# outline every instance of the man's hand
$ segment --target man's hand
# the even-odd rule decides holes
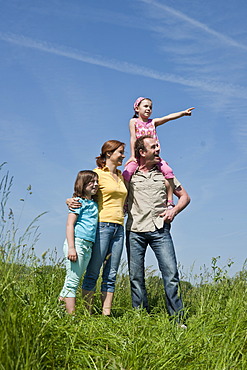
[[[177,212],[175,208],[175,207],[171,209],[166,209],[162,214],[161,212],[160,217],[163,217],[164,221],[164,222],[169,223],[171,223],[174,219],[177,214]]]
[[[187,206],[190,202],[190,198],[188,194],[181,184],[180,186],[173,191],[173,192],[178,198],[178,203],[171,209],[166,209],[162,214],[161,212],[160,217],[163,217],[165,223],[170,223],[174,220],[175,216],[179,213],[185,208],[187,207]]]
[[[66,203],[69,209],[80,208],[81,206],[81,204],[77,199],[73,198],[68,198],[66,201]]]

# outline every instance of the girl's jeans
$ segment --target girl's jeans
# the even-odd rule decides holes
[[[61,297],[76,297],[76,291],[80,282],[80,278],[85,271],[89,262],[91,256],[93,243],[80,238],[75,238],[75,248],[78,256],[75,262],[70,261],[67,257],[68,255],[68,248],[67,239],[65,240],[63,249],[65,257],[66,275],[64,285],[62,290],[60,294]]]

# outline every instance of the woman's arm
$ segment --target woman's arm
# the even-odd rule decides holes
[[[76,209],[81,207],[81,203],[79,202],[77,198],[67,198],[66,200],[66,204],[70,210]]]
[[[74,213],[69,213],[68,215],[66,227],[66,235],[68,246],[68,256],[67,258],[73,262],[75,262],[77,259],[77,253],[75,247],[75,246],[74,228],[78,215]]]
[[[165,123],[169,121],[174,120],[180,118],[184,116],[191,116],[192,110],[196,109],[193,107],[191,107],[186,110],[175,113],[170,114],[166,116],[159,118],[155,118],[154,117],[153,122],[155,126],[156,127]]]

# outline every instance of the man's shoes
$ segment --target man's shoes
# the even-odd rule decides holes
[[[178,324],[178,328],[185,330],[187,330],[187,326],[184,324]]]

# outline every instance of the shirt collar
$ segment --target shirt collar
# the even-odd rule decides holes
[[[156,170],[158,170],[160,173],[159,167],[158,169],[158,165],[154,165],[148,172],[152,172]],[[145,172],[140,170],[139,167],[140,167],[139,165],[134,173],[135,174],[138,172],[145,173]]]
[[[105,167],[101,168],[102,171],[106,172],[110,172],[109,167],[107,166],[103,166]],[[117,173],[118,175],[122,173],[121,172],[118,168],[117,170]]]

